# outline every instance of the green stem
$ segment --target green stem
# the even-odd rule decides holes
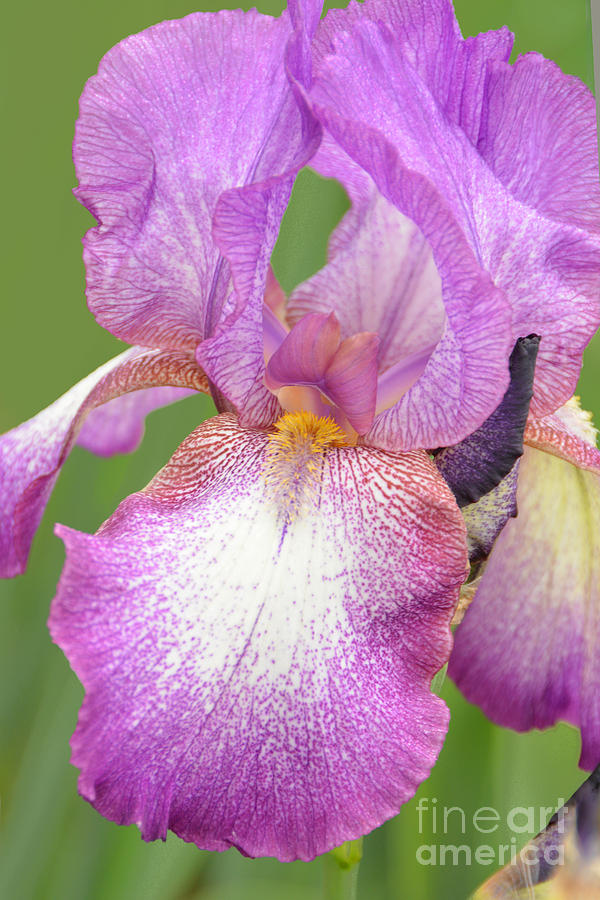
[[[324,896],[325,900],[356,900],[359,864],[362,857],[363,845],[363,838],[353,841],[349,841],[331,851],[323,857]]]
[[[336,860],[328,855],[323,858],[324,870],[324,900],[356,900],[357,896],[357,889],[359,865],[358,863],[349,869],[342,868]]]

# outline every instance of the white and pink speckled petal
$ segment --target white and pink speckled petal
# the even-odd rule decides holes
[[[67,547],[67,560],[50,616],[50,629],[85,687],[86,696],[72,744],[81,793],[106,817],[121,823],[137,822],[146,840],[165,836],[168,829],[203,848],[222,851],[233,845],[246,854],[308,859],[370,830],[395,813],[428,774],[443,742],[449,716],[443,702],[429,692],[431,679],[450,654],[450,624],[467,563],[464,525],[450,492],[423,451],[395,455],[364,447],[329,449],[323,457],[318,488],[299,516],[291,521],[266,483],[267,433],[240,427],[233,416],[222,415],[199,426],[145,490],[127,499],[94,537],[58,527]]]
[[[555,413],[538,419],[531,415],[526,427],[524,438],[528,445],[556,456],[580,468],[600,474],[600,452],[596,446],[597,432],[589,413],[581,409],[577,398],[573,398]]]

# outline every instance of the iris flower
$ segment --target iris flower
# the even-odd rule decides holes
[[[370,830],[395,813],[432,769],[446,731],[449,711],[429,686],[452,650],[451,624],[468,569],[467,528],[459,507],[478,503],[510,475],[520,454],[528,410],[542,422],[570,399],[577,380],[583,350],[599,323],[599,213],[593,101],[586,88],[535,53],[508,65],[512,37],[506,28],[464,40],[446,0],[374,0],[320,17],[320,3],[296,0],[281,18],[227,11],[165,22],[121,42],[107,54],[83,92],[74,145],[78,198],[98,220],[84,241],[88,305],[99,323],[132,347],[1,440],[2,570],[7,577],[23,571],[32,539],[61,466],[76,441],[104,456],[136,447],[146,412],[189,391],[210,391],[218,414],[195,429],[146,488],[127,498],[93,536],[56,526],[68,554],[49,621],[53,638],[63,649],[87,692],[72,743],[81,794],[110,820],[138,824],[145,839],[164,838],[168,829],[206,849],[238,848],[245,854],[307,859]],[[295,176],[306,165],[343,183],[353,205],[332,236],[326,267],[285,299],[268,265]],[[484,604],[476,597],[464,628]]]

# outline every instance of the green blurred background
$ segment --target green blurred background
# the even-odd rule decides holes
[[[192,398],[150,417],[143,449],[134,455],[102,461],[76,448],[61,478],[33,548],[28,575],[0,584],[0,896],[9,900],[196,900],[306,899],[321,896],[322,862],[283,864],[270,860],[246,860],[234,851],[208,855],[170,835],[166,844],[144,845],[134,827],[120,828],[104,820],[76,794],[76,771],[70,767],[68,742],[83,692],[60,652],[50,642],[44,622],[63,559],[62,545],[51,533],[56,520],[92,532],[125,495],[145,485],[185,435],[212,411],[206,398]],[[123,346],[95,323],[85,306],[80,238],[93,221],[72,197],[71,143],[79,93],[105,51],[122,38],[162,19],[180,17],[198,8],[183,2],[150,0],[108,0],[94,4],[60,0],[52,4],[11,4],[3,10],[2,144],[3,206],[1,242],[3,302],[0,329],[0,432],[9,429],[46,405]],[[494,806],[503,816],[514,805],[553,807],[584,779],[578,768],[578,734],[567,726],[521,736],[493,726],[446,681],[441,692],[453,710],[449,736],[434,773],[417,795],[439,805],[464,807],[468,818],[481,806]],[[359,880],[359,897],[374,900],[393,898],[462,900],[494,867],[466,866],[423,867],[415,859],[416,847],[436,841],[477,846],[483,840],[454,814],[446,837],[431,835],[432,817],[427,815],[420,835],[414,801],[367,839]],[[456,10],[465,35],[506,24],[515,32],[517,53],[536,48],[593,86],[588,0],[456,0]],[[297,184],[273,262],[287,290],[324,263],[326,237],[346,207],[343,192],[304,173]],[[589,348],[579,392],[600,421],[600,342]],[[492,845],[508,842],[512,834],[504,828],[482,839]],[[278,15],[283,3],[263,0],[260,10]],[[239,4],[204,3],[203,10]]]

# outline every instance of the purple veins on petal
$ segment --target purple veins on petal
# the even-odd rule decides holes
[[[516,198],[534,207],[549,218],[570,223],[593,232],[600,232],[600,185],[598,179],[598,147],[596,137],[596,113],[594,97],[588,87],[575,77],[564,74],[554,62],[532,52],[518,58],[513,65],[495,61],[489,67],[486,82],[482,120],[477,144],[479,152],[495,173]]]
[[[122,41],[107,54],[83,91],[73,153],[79,182],[77,196],[99,220],[84,238],[88,303],[99,322],[121,339],[156,347],[198,349],[198,361],[222,396],[253,424],[264,424],[277,410],[262,383],[264,364],[262,345],[262,307],[271,253],[296,173],[316,151],[322,129],[291,86],[285,64],[286,45],[293,33],[288,14],[276,19],[253,12],[223,11],[216,14],[201,13],[157,25]]]
[[[205,849],[306,860],[369,831],[394,815],[427,776],[444,740],[449,711],[429,687],[450,654],[452,621],[468,561],[485,559],[449,668],[465,693],[498,720],[522,729],[566,718],[582,729],[582,766],[600,759],[598,695],[600,466],[588,432],[569,433],[573,410],[531,421],[522,440],[533,387],[535,416],[554,411],[571,393],[587,342],[600,320],[600,233],[590,96],[538,56],[508,66],[512,38],[506,29],[463,40],[449,0],[372,0],[320,18],[320,0],[290,0],[290,12],[275,20],[252,11],[194,15],[152,27],[112,48],[84,89],[74,148],[79,198],[98,220],[84,239],[88,303],[99,322],[120,338],[161,349],[129,351],[0,441],[0,496],[9,513],[0,525],[3,572],[21,572],[51,488],[75,440],[101,454],[134,447],[147,410],[194,390],[210,389],[221,414],[194,431],[146,488],[126,499],[94,536],[57,526],[68,554],[50,617],[50,629],[84,685],[85,697],[72,745],[81,794],[111,821],[138,824],[145,840],[164,838],[169,830]],[[287,305],[269,264],[294,178],[308,162],[346,187],[353,206],[332,236],[326,267],[294,291]],[[434,464],[424,448],[444,448]],[[565,166],[565,146],[573,149],[573,167]],[[505,710],[507,688],[517,699]]]
[[[450,624],[466,565],[464,526],[451,494],[424,451],[393,455],[372,448],[330,446],[316,450],[315,488],[290,518],[281,494],[267,489],[267,465],[273,474],[273,454],[297,452],[285,440],[267,457],[269,433],[240,428],[233,416],[220,416],[199,426],[145,490],[128,498],[93,537],[58,526],[67,548],[67,561],[52,608],[49,628],[85,686],[86,696],[72,744],[81,793],[105,816],[120,823],[137,822],[146,840],[165,836],[168,829],[206,849],[223,850],[234,845],[246,855],[309,859],[374,828],[397,811],[429,773],[445,736],[448,714],[442,701],[430,693],[430,681],[451,652]]]
[[[373,179],[381,194],[417,224],[430,244],[440,277],[448,322],[446,330],[425,371],[401,401],[374,426],[371,438],[392,447],[391,429],[412,439],[424,409],[440,435],[449,429],[430,397],[444,395],[440,374],[446,374],[446,385],[462,385],[462,396],[447,394],[446,410],[456,426],[465,425],[460,440],[488,417],[501,398],[492,396],[491,386],[501,384],[500,366],[506,357],[505,326],[497,317],[504,301],[510,305],[512,342],[525,333],[538,333],[544,337],[536,372],[534,407],[537,415],[554,410],[571,395],[580,368],[582,351],[600,322],[600,248],[594,228],[588,226],[592,207],[574,192],[568,193],[575,206],[573,217],[557,216],[543,204],[537,209],[491,170],[477,148],[478,127],[487,114],[486,75],[489,66],[503,67],[509,49],[501,35],[480,36],[480,41],[462,41],[449,4],[391,3],[352,7],[351,22],[338,12],[324,21],[312,97],[315,111],[333,138]],[[457,79],[459,98],[463,89],[468,121],[461,119],[461,104],[454,105],[446,86],[455,82],[447,76],[455,64],[466,80]],[[537,99],[523,106],[521,128],[529,134],[536,134]],[[593,143],[590,117],[581,124],[588,150]],[[427,55],[432,35],[437,37],[436,53]],[[563,114],[556,116],[556,124],[568,130]],[[467,340],[466,328],[476,320],[477,327]],[[491,284],[500,292],[492,300]],[[471,391],[479,376],[479,389]]]
[[[343,338],[365,330],[377,333],[380,340],[378,367],[380,374],[405,358],[429,349],[429,356],[442,335],[446,319],[439,275],[429,246],[418,227],[381,196],[368,178],[362,192],[351,192],[352,206],[330,238],[328,264],[314,276],[293,290],[287,305],[287,319],[294,324],[305,314],[336,312]],[[326,171],[342,181],[348,177],[348,169],[353,165],[349,160],[335,164],[330,160]],[[324,153],[319,152],[320,166],[324,165]]]

